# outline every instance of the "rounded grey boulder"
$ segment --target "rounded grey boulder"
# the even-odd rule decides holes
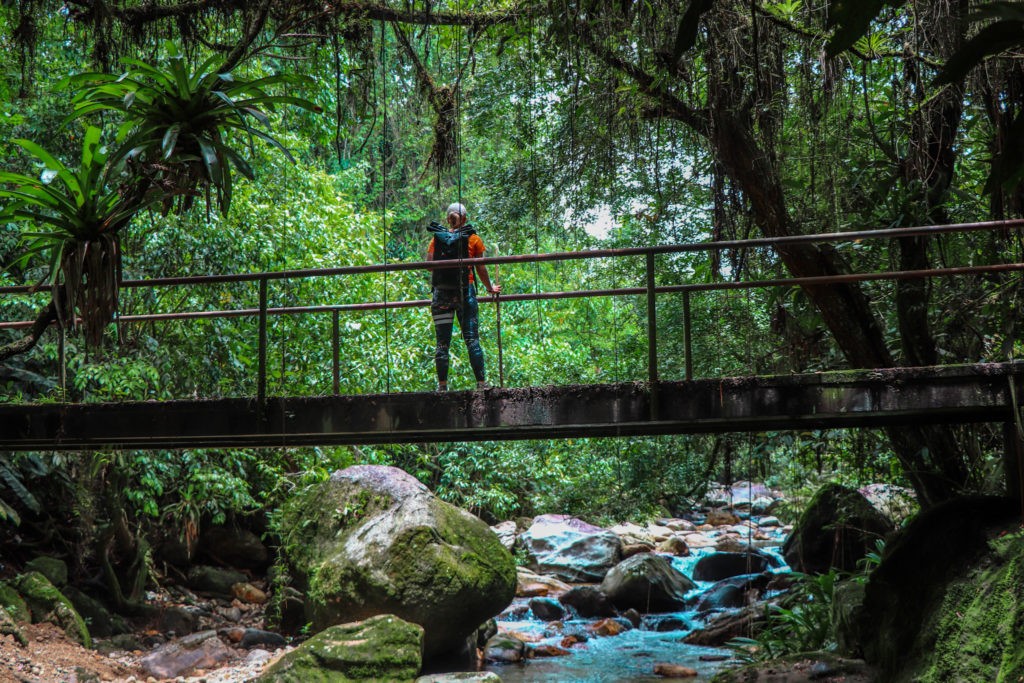
[[[286,503],[282,512],[282,555],[297,586],[306,596],[306,615],[318,631],[334,624],[361,621],[378,614],[392,614],[424,628],[424,656],[459,650],[479,625],[505,608],[515,595],[516,577],[514,558],[482,520],[435,497],[422,483],[398,468],[378,466],[358,466],[335,472],[326,483],[311,488]]]

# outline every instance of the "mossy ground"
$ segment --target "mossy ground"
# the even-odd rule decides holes
[[[997,538],[989,544],[993,551],[980,565],[949,585],[941,608],[923,633],[923,647],[930,647],[931,653],[922,669],[911,674],[910,680],[926,683],[945,683],[949,681],[991,681],[995,683],[1017,683],[1024,678],[1024,531],[1018,530]]]

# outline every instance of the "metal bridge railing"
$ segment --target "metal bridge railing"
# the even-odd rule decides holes
[[[266,398],[267,375],[267,322],[269,316],[332,313],[332,381],[334,393],[340,393],[340,334],[339,313],[346,311],[366,311],[430,306],[430,301],[425,299],[369,302],[350,304],[268,307],[268,285],[271,280],[288,280],[472,266],[645,256],[645,285],[641,287],[507,294],[500,295],[501,302],[533,301],[616,296],[645,296],[647,312],[648,381],[658,382],[657,326],[656,297],[665,294],[682,294],[684,320],[683,339],[686,381],[693,379],[693,361],[690,300],[691,293],[721,290],[737,290],[910,279],[1021,272],[1024,264],[1020,262],[914,270],[849,273],[825,276],[781,278],[746,281],[727,281],[657,286],[654,257],[661,254],[706,252],[771,246],[779,251],[791,245],[828,243],[838,244],[877,239],[888,239],[997,230],[1006,231],[1024,228],[1024,219],[843,232],[643,247],[487,257],[452,261],[423,261],[237,274],[175,277],[122,281],[122,289],[172,287],[224,283],[256,282],[258,286],[258,307],[252,308],[127,315],[117,317],[120,322],[137,322],[221,318],[256,317],[258,346],[257,397],[260,402]],[[38,292],[37,288],[26,286],[0,286],[0,294],[23,295]],[[29,328],[34,321],[0,322],[0,330]],[[484,298],[481,303],[497,300]]]

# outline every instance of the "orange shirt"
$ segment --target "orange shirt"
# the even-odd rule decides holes
[[[485,246],[480,237],[475,233],[469,236],[468,245],[468,250],[469,258],[478,258],[483,256],[485,251]],[[428,260],[432,260],[436,243],[432,237],[427,250],[428,256]],[[474,284],[474,277],[473,270],[471,267],[469,277],[469,283]]]

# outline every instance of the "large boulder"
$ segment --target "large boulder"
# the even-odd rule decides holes
[[[26,563],[25,568],[25,572],[35,571],[41,574],[55,587],[60,591],[66,586],[68,579],[68,570],[67,565],[63,560],[47,556],[39,556]]]
[[[483,521],[435,497],[417,480],[399,469],[379,466],[357,466],[333,473],[329,480],[288,501],[282,511],[282,554],[298,587],[305,595],[306,615],[317,631],[334,624],[362,621],[376,615],[390,614],[423,627],[425,656],[463,649],[468,635],[511,602],[516,588],[515,560]]]
[[[552,574],[565,581],[580,583],[601,581],[610,569],[618,563],[622,555],[621,542],[619,536],[613,532],[590,524],[571,516],[550,514],[537,517],[529,529],[520,536],[520,542],[526,547],[532,568],[543,573]]]
[[[690,579],[674,568],[669,560],[663,556],[651,553],[643,553],[628,558],[609,571],[601,585],[602,590],[619,610],[633,608],[642,613],[667,612],[682,609],[685,603],[685,594],[696,586]]]
[[[608,617],[616,616],[617,612],[609,599],[600,589],[590,586],[577,586],[558,597],[560,603],[572,608],[580,618]]]
[[[880,668],[880,681],[1018,681],[1024,678],[1024,534],[1020,527],[1020,507],[1005,499],[985,497],[959,498],[920,513],[899,535],[887,544],[881,562],[868,579],[859,619],[864,659]]]
[[[732,577],[741,575],[762,573],[775,563],[772,557],[756,549],[749,549],[745,552],[717,552],[702,556],[694,566],[692,577],[695,581],[719,581]]]
[[[783,554],[788,565],[796,571],[807,573],[826,573],[832,567],[850,572],[856,569],[858,561],[875,548],[877,540],[885,537],[893,528],[892,524],[859,492],[831,482],[819,489],[798,521],[783,547]]]
[[[254,683],[341,683],[347,681],[411,681],[416,678],[422,663],[421,651],[424,632],[420,626],[402,620],[392,615],[378,615],[362,622],[332,626],[314,636],[294,650],[285,654],[256,679]]]

